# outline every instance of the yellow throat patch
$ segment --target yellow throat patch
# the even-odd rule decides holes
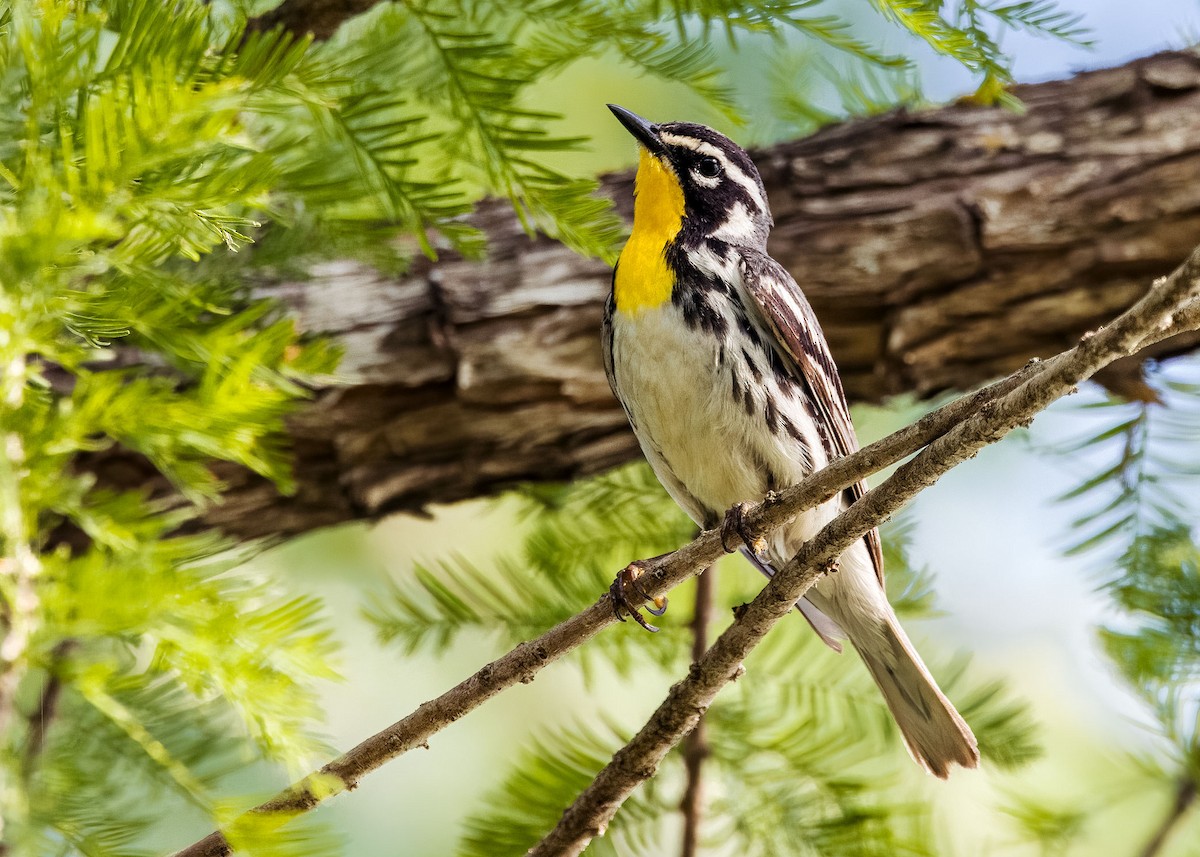
[[[666,264],[665,249],[679,232],[684,212],[683,192],[673,172],[645,149],[641,149],[638,170],[635,181],[635,207],[632,233],[620,256],[614,283],[614,294],[617,311],[634,314],[643,309],[659,306],[670,299],[675,276]]]

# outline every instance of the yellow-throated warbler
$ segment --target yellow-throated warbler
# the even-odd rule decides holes
[[[608,106],[640,145],[632,232],[616,267],[604,317],[603,342],[607,374],[645,454],[664,487],[695,522],[709,529],[720,524],[725,510],[790,484],[859,447],[840,380],[821,329],[806,299],[789,273],[766,254],[771,218],[763,183],[749,155],[727,138],[706,126],[678,122],[654,124],[621,107]],[[931,773],[945,778],[952,764],[976,767],[979,753],[971,730],[940,690],[903,631],[885,595],[879,535],[874,530],[842,555],[837,572],[822,579],[797,606],[822,639],[839,652],[839,639],[849,637],[879,687],[915,760]],[[742,550],[767,576],[866,488],[862,483],[773,533],[760,556]]]

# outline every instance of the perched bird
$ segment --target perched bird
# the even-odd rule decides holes
[[[767,236],[773,223],[761,177],[747,153],[725,136],[703,125],[678,122],[654,124],[623,108],[608,107],[640,144],[632,233],[619,258],[604,315],[603,344],[607,375],[647,458],[664,487],[695,522],[709,529],[721,524],[726,510],[792,484],[858,446],[842,385],[824,337],[809,303],[789,273],[766,253]],[[975,768],[979,754],[973,733],[936,684],[900,625],[885,595],[879,533],[874,530],[844,553],[835,572],[822,578],[797,605],[822,640],[840,653],[840,639],[849,637],[877,683],[914,759],[930,773],[945,778],[952,764]],[[771,534],[759,555],[743,547],[743,551],[768,577],[866,488],[862,482]]]

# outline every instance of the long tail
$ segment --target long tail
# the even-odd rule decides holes
[[[873,635],[869,645],[862,645],[852,636],[860,655],[881,691],[914,760],[929,772],[940,778],[946,778],[953,763],[969,769],[977,767],[979,759],[978,744],[970,728],[939,688],[894,617],[887,617],[878,635]]]
[[[870,572],[866,572],[869,583],[863,585],[865,598],[854,599],[860,609],[847,613],[841,599],[832,601],[818,589],[796,605],[824,642],[839,653],[843,650],[838,640],[848,635],[882,693],[912,757],[925,770],[943,779],[948,777],[951,764],[974,769],[979,761],[977,741],[968,725],[939,688],[897,620],[894,613]],[[743,547],[742,553],[769,579],[776,572],[772,565]],[[844,577],[854,573],[848,566],[836,582],[845,585],[853,584]],[[855,560],[849,553],[842,560],[848,563]],[[863,611],[864,601],[875,608]],[[865,569],[866,555],[858,558]]]

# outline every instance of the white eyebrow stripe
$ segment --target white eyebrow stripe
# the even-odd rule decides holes
[[[675,135],[669,132],[660,132],[660,139],[669,145],[678,146],[694,151],[705,151],[706,154],[719,154],[713,146],[691,137]]]
[[[709,143],[691,137],[675,135],[668,132],[660,132],[660,139],[666,144],[685,148],[698,153],[713,157],[721,163],[725,173],[746,190],[761,210],[767,210],[767,201],[763,196],[758,184],[743,172],[741,168],[731,162],[721,150]]]

